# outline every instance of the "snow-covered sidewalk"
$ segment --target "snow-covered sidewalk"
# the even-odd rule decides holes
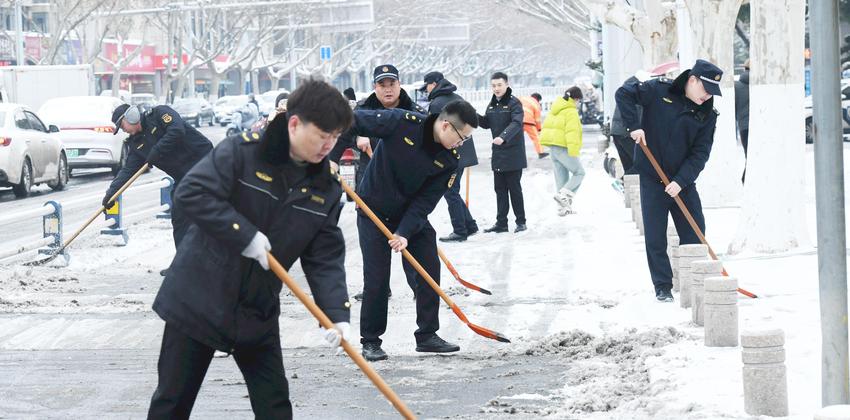
[[[394,261],[389,326],[383,342],[391,360],[373,364],[399,394],[423,417],[474,418],[512,416],[519,418],[744,418],[740,348],[712,349],[702,346],[703,330],[690,323],[690,310],[656,302],[646,266],[643,241],[592,146],[582,152],[588,175],[576,198],[577,215],[557,217],[550,160],[530,158],[523,182],[529,230],[523,233],[479,234],[462,243],[439,244],[463,277],[494,292],[490,297],[463,289],[444,269],[441,284],[472,322],[508,335],[512,344],[503,344],[476,336],[447,309],[441,311],[441,337],[460,343],[461,353],[449,356],[424,356],[414,351],[415,308],[397,256]],[[89,237],[74,246],[71,264],[67,269],[0,267],[0,361],[11,374],[0,377],[0,413],[40,413],[67,417],[74,414],[141,417],[153,388],[162,324],[149,308],[160,282],[158,271],[169,263],[174,251],[167,222],[152,221],[133,226],[129,245],[117,248],[108,238]],[[819,406],[819,336],[816,256],[805,249],[786,256],[737,256],[726,260],[726,268],[746,288],[762,296],[756,300],[739,297],[741,330],[779,327],[785,329],[791,417],[808,419]],[[392,418],[394,414],[354,367],[322,346],[315,321],[286,290],[282,295],[281,333],[288,376],[295,374],[290,382],[297,415],[327,418]],[[216,359],[199,397],[197,414],[209,417],[251,417],[239,371],[231,360]],[[486,136],[475,134],[482,164],[472,169],[470,207],[482,230],[495,222],[495,202]],[[350,296],[362,286],[362,267],[352,204],[346,204],[340,223],[347,242],[346,264]],[[737,208],[706,210],[709,242],[723,254],[737,227]],[[52,401],[54,389],[44,385],[67,360],[75,382],[58,383],[69,397]],[[451,232],[446,205],[442,202],[430,218],[440,237]],[[353,332],[358,331],[360,303],[352,305]],[[291,271],[303,288],[307,286],[297,264]],[[60,351],[82,350],[67,357]],[[91,359],[77,363],[80,353]],[[91,381],[111,386],[84,385]]]

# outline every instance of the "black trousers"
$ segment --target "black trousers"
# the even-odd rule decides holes
[[[614,143],[619,155],[625,174],[632,174],[631,170],[634,162],[634,153],[635,143],[629,136],[622,136],[612,135]]]
[[[748,129],[746,130],[740,130],[740,136],[745,155],[745,159],[747,158],[748,148]],[[746,181],[745,180],[746,172],[746,165],[742,177],[742,182]]]
[[[454,233],[463,236],[468,236],[469,234],[478,230],[477,222],[473,218],[460,194],[460,190],[461,180],[466,168],[459,168],[456,173],[456,177],[454,183],[447,191],[444,196],[448,206],[448,209]]]
[[[166,324],[158,363],[158,384],[152,398],[147,419],[188,419],[214,353],[213,349],[185,335],[171,325]],[[283,366],[279,334],[276,327],[265,340],[250,346],[236,347],[233,356],[246,382],[253,412],[256,419],[292,419],[293,415],[289,395],[288,384]]]
[[[386,332],[388,311],[388,299],[392,252],[387,239],[368,217],[358,214],[357,222],[360,246],[363,257],[364,286],[360,320],[361,343],[382,343],[380,336]],[[414,333],[417,343],[424,341],[433,336],[439,328],[439,296],[421,276],[404,260],[404,270],[409,282],[415,285],[417,324],[418,328]],[[437,251],[436,234],[432,226],[428,223],[422,230],[408,240],[408,250],[439,285],[440,282],[440,263]],[[387,224],[388,228],[392,231],[397,227]]]
[[[672,270],[667,253],[667,238],[668,214],[672,216],[681,244],[699,244],[700,240],[675,202],[664,190],[663,184],[659,181],[653,181],[649,177],[641,175],[640,180],[640,195],[645,234],[645,245],[650,274],[656,293],[661,290],[670,290],[672,286]],[[705,221],[702,210],[700,198],[694,183],[681,191],[679,195],[702,231],[705,233]]]
[[[504,172],[494,171],[494,188],[497,198],[497,215],[496,224],[499,226],[507,226],[507,217],[509,209],[512,205],[517,225],[526,224],[523,195],[521,184],[522,170]]]

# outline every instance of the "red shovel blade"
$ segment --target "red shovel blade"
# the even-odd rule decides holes
[[[503,335],[499,333],[485,328],[471,323],[466,324],[475,332],[481,336],[505,343],[509,343],[511,342],[508,338]]]

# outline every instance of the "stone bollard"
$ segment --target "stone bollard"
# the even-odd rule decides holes
[[[710,277],[705,279],[704,286],[704,308],[705,346],[710,347],[736,347],[738,343],[738,333],[739,329],[737,299],[737,292],[738,282],[736,278],[728,277]]]
[[[639,175],[633,174],[635,175],[624,175],[623,179],[624,185],[624,199],[626,208],[632,208],[632,203],[630,193],[630,187],[635,186],[639,187],[640,180]]]
[[[779,417],[788,415],[787,379],[786,375],[784,341],[784,332],[780,330],[767,330],[769,331],[746,332],[741,335],[743,370],[743,377],[745,412],[756,417],[760,415]]]
[[[640,208],[639,187],[635,186],[630,186],[628,192],[630,197],[632,218],[633,222],[636,222]]]
[[[699,326],[704,326],[703,295],[704,297],[704,280],[707,278],[721,276],[723,267],[722,262],[715,260],[701,260],[693,263],[691,267],[692,274],[691,281],[691,293],[692,315],[692,321]]]
[[[678,263],[679,267],[678,273],[679,277],[680,295],[679,301],[682,308],[691,308],[691,288],[692,266],[696,261],[705,260],[708,256],[708,250],[706,246],[701,244],[688,244],[686,245],[680,245],[678,249],[679,253]]]
[[[673,291],[679,291],[678,272],[678,254],[679,238],[673,226],[668,227],[667,236],[667,240],[668,246],[667,251],[672,271],[673,281]]]
[[[850,405],[834,405],[832,406],[824,407],[816,412],[814,416],[814,420],[850,420]]]

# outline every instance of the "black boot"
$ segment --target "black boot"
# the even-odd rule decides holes
[[[362,356],[368,361],[377,361],[384,360],[388,359],[388,355],[383,351],[380,344],[376,343],[366,343],[362,345]]]
[[[445,237],[438,238],[442,242],[462,242],[467,240],[467,236],[460,235],[456,233],[452,232],[451,234]]]
[[[528,230],[526,224],[518,224],[515,229],[515,233],[517,233]]]
[[[498,225],[493,225],[492,227],[484,229],[485,234],[486,233],[503,233],[508,232],[508,228],[507,226],[503,226],[496,224]]]
[[[443,353],[456,352],[460,350],[459,346],[455,344],[447,342],[435,334],[430,337],[422,341],[417,343],[416,350],[418,352]]]
[[[663,302],[667,303],[675,301],[674,300],[674,298],[670,290],[659,290],[657,293],[656,297],[659,302]]]
[[[167,275],[168,269],[165,269],[161,270],[159,274],[161,275],[159,276],[165,277]]]

